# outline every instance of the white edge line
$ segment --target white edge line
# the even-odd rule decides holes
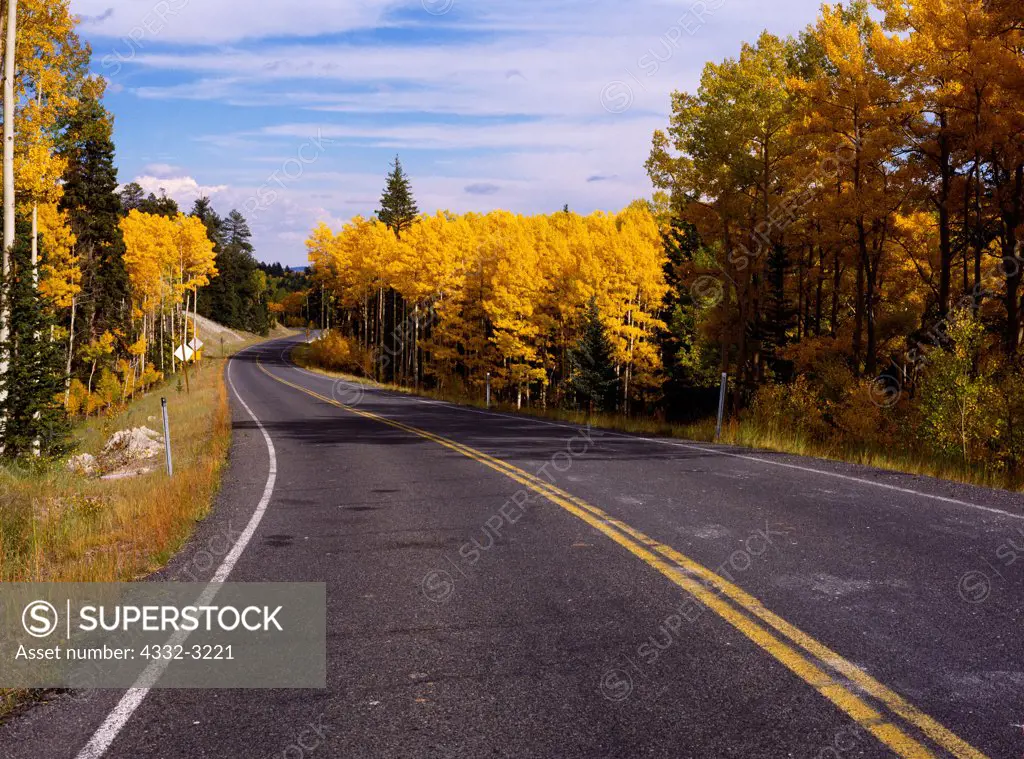
[[[761,458],[756,456],[731,452],[672,440],[633,435],[591,426],[592,431],[611,436],[688,449],[710,454],[734,458],[826,476],[955,505],[1018,520],[1024,520],[1024,514],[1015,513],[950,497],[933,494],[825,470]],[[581,425],[576,425],[540,420],[527,415],[518,415],[472,408],[451,402],[420,398],[399,393],[391,393],[396,397],[430,405],[441,405],[461,411],[515,420],[525,424],[536,424],[571,429],[579,429]],[[334,379],[327,375],[310,372],[288,361],[294,369],[309,375],[329,380]],[[348,380],[336,379],[336,381],[357,385],[380,392],[390,392],[370,384],[355,383]],[[899,476],[907,474],[892,470],[891,474]],[[851,462],[836,462],[849,465]]]
[[[205,605],[211,601],[227,578],[256,531],[266,511],[273,494],[277,472],[276,453],[272,439],[256,415],[242,398],[232,380],[231,372],[233,357],[229,361],[227,369],[228,384],[240,404],[256,424],[264,438],[269,456],[269,471],[263,494],[250,520],[229,553],[225,557],[196,604]],[[157,660],[150,664],[139,677],[133,687],[128,690],[90,739],[89,743],[78,753],[76,759],[99,759],[104,756],[123,728],[168,666],[169,660]],[[188,636],[189,632],[179,631],[170,638],[169,645],[180,645]]]

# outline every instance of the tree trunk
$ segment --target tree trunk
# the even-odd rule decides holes
[[[162,373],[165,372],[165,325],[166,317],[164,311],[164,302],[161,294],[160,309],[160,369]]]
[[[842,283],[842,269],[840,263],[840,255],[838,249],[833,253],[833,278],[831,298],[830,329],[830,337],[835,338],[837,337],[839,311],[839,299]]]
[[[412,371],[414,388],[419,388],[420,383],[419,346],[420,334],[419,307],[418,302],[414,307],[414,338],[412,348]]]
[[[866,282],[866,291],[865,304],[867,328],[867,347],[865,361],[866,374],[870,377],[874,377],[876,372],[877,334],[875,312],[878,268],[877,263],[873,268],[869,262],[865,264]]]
[[[938,155],[940,179],[939,195],[936,201],[938,208],[940,251],[939,316],[944,317],[949,311],[952,258],[949,206],[951,175],[949,139],[946,133],[947,119],[945,112],[939,114]]]
[[[855,320],[853,343],[853,352],[855,364],[855,375],[860,376],[860,366],[862,354],[863,337],[865,276],[864,263],[865,251],[862,256],[858,256],[856,287]],[[862,223],[858,221],[858,226],[862,228]]]
[[[818,273],[816,287],[815,310],[814,320],[815,324],[815,336],[820,338],[821,334],[823,289],[824,279],[825,254],[823,249],[819,249],[818,268]]]
[[[15,108],[14,85],[16,57],[17,0],[8,0],[4,47],[3,78],[3,228],[2,274],[5,290],[8,283],[11,266],[10,260],[15,234],[14,130],[14,118]],[[10,332],[10,305],[5,293],[0,290],[0,344],[7,344]],[[4,381],[9,365],[7,350],[3,347],[0,351],[0,384]],[[0,452],[3,452],[3,440],[6,417],[0,409]],[[5,388],[0,385],[0,406],[5,405],[7,393]]]
[[[1024,164],[1019,164],[1014,171],[1012,201],[1003,204],[1003,224],[1002,245],[1003,267],[1006,287],[1005,302],[1007,317],[1004,341],[1006,353],[1011,357],[1016,355],[1021,341],[1021,300],[1020,289],[1022,278],[1022,262],[1019,256],[1019,244],[1016,238],[1016,232],[1024,217]]]
[[[70,389],[74,350],[75,320],[76,315],[77,297],[73,295],[71,305],[68,351],[66,366],[66,377],[65,382],[66,386],[65,393],[65,406],[67,406],[70,396]]]
[[[172,374],[177,372],[175,351],[177,347],[175,316],[177,308],[173,303],[171,306],[170,313],[168,316],[170,324],[171,340],[171,352],[170,357]]]
[[[189,340],[188,333],[188,297],[187,292],[184,295],[184,301],[182,309],[183,314],[182,321],[182,331],[183,337],[182,341],[183,349],[183,356],[182,365],[185,381],[186,394],[190,395],[190,381],[188,367],[188,344]]]

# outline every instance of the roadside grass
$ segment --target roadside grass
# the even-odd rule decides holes
[[[168,397],[175,476],[168,479],[161,460],[156,471],[141,476],[108,480],[88,478],[66,471],[59,463],[45,468],[0,466],[0,582],[87,582],[128,581],[142,577],[160,567],[184,543],[196,521],[206,517],[230,443],[231,428],[222,360],[206,359],[191,375],[191,393],[176,391],[177,377],[167,381],[114,416],[88,419],[75,430],[80,452],[97,454],[113,431],[143,426],[162,431],[160,397]]]
[[[172,377],[115,415],[89,419],[74,430],[80,452],[97,454],[113,431],[143,426],[162,432],[161,396],[168,398],[175,476],[168,479],[162,458],[155,472],[125,479],[104,480],[72,474],[57,462],[47,467],[0,466],[0,582],[110,582],[138,580],[163,566],[187,540],[195,525],[208,514],[231,440],[231,422],[224,376],[225,360],[208,358],[190,374],[191,393],[177,392],[177,377]],[[27,701],[42,697],[42,692],[0,689],[0,718]]]
[[[826,442],[812,441],[794,428],[777,426],[765,427],[756,424],[749,418],[728,421],[723,427],[721,444],[757,450],[791,454],[826,460],[863,465],[889,471],[936,478],[986,487],[1018,491],[1024,490],[1024,481],[1007,473],[982,466],[965,467],[961,460],[943,459],[915,449],[911,444],[897,448],[884,448],[836,438]],[[671,423],[653,418],[625,416],[614,414],[593,414],[565,409],[525,406],[518,410],[514,404],[492,403],[491,410],[577,424],[589,424],[598,428],[638,435],[668,438],[699,443],[714,442],[716,419],[710,418],[687,424]],[[292,351],[292,361],[305,369],[329,376],[398,392],[480,408],[486,408],[485,400],[463,393],[444,393],[428,390],[416,390],[405,386],[378,383],[364,377],[322,369],[311,362],[308,350],[301,346]]]

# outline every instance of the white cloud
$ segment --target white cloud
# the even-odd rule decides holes
[[[179,205],[186,211],[195,199],[205,196],[212,197],[229,190],[227,185],[200,185],[192,176],[157,176],[144,174],[135,178],[135,182],[139,184],[147,193],[153,193],[159,195],[163,193],[177,201]]]

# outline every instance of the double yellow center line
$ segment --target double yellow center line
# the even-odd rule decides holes
[[[276,381],[336,407],[433,442],[498,471],[590,525],[678,585],[820,693],[899,756],[913,759],[942,756],[946,753],[960,759],[988,759],[984,754],[858,667],[763,606],[761,602],[731,582],[669,546],[659,542],[579,498],[519,468],[451,439],[345,404],[272,374],[256,359],[261,371]]]

